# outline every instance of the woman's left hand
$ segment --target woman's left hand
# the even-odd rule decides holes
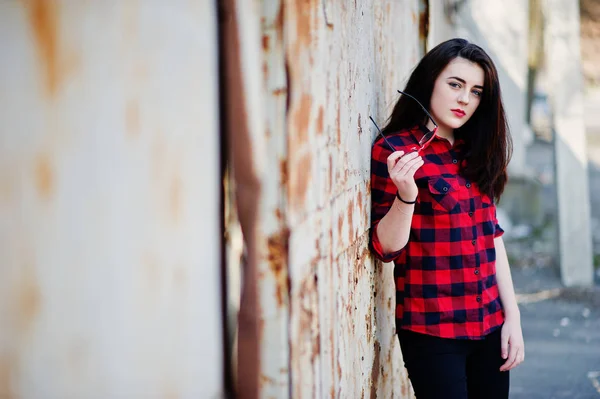
[[[500,371],[508,371],[520,365],[524,360],[525,355],[524,348],[524,341],[519,317],[512,319],[508,318],[506,319],[501,331],[501,355],[503,359],[507,359],[505,363],[501,366]]]

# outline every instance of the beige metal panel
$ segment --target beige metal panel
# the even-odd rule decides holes
[[[290,335],[291,393],[294,398],[331,397],[409,397],[409,385],[403,370],[394,324],[392,265],[377,267],[368,250],[368,233],[370,213],[370,151],[375,132],[368,118],[371,114],[382,126],[396,99],[396,89],[400,88],[420,55],[419,22],[419,0],[393,1],[321,2],[296,0],[285,2],[284,19],[285,50],[289,75],[289,104],[287,126],[287,168],[289,183],[285,189],[288,202],[286,217],[289,229]]]
[[[0,1],[0,121],[0,376],[0,397],[29,398],[146,397],[213,398],[222,395],[222,342],[220,298],[219,173],[216,17],[214,3],[201,1],[97,2],[49,1]]]

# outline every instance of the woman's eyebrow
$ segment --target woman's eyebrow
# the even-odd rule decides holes
[[[452,76],[447,78],[450,79],[454,79],[459,81],[464,84],[466,84],[466,81],[463,79],[458,77]],[[479,85],[475,85],[472,87],[483,89],[483,86]]]

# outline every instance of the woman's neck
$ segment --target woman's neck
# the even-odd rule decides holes
[[[454,143],[454,131],[453,129],[441,126],[438,126],[438,131],[437,129],[436,135],[441,138],[448,140],[452,146]],[[425,126],[431,131],[436,127],[430,119]]]

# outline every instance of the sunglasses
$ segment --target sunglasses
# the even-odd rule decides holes
[[[414,97],[411,95],[399,90],[396,90],[401,94],[407,96],[417,102],[423,111],[424,111],[435,127],[434,127],[433,131],[428,130],[419,141],[418,145],[409,149],[412,151],[417,151],[421,156],[421,152],[429,146],[435,136],[438,129],[438,126],[432,117],[422,104]],[[370,115],[369,118],[375,126],[380,134],[383,138],[386,143],[392,150],[392,151],[396,151],[395,147],[391,144],[383,134],[381,130]]]

